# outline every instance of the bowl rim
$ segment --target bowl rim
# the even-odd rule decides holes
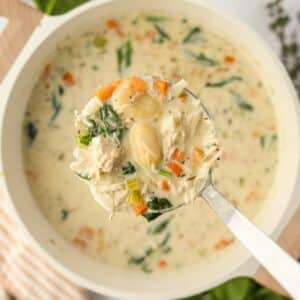
[[[4,190],[16,219],[21,226],[26,235],[30,240],[49,261],[59,270],[69,278],[80,285],[92,290],[103,293],[110,296],[126,299],[140,299],[141,293],[135,294],[109,288],[86,279],[82,276],[75,273],[59,262],[37,241],[29,231],[26,225],[19,214],[9,190],[11,188],[4,176]],[[283,66],[267,44],[256,32],[247,25],[238,19],[221,10],[216,8],[215,6],[204,1],[190,0],[185,0],[182,2],[188,2],[210,10],[214,14],[219,15],[224,19],[241,27],[249,32],[269,53],[274,63],[280,71],[282,79],[290,92],[290,99],[293,99],[296,115],[298,127],[297,129],[299,138],[299,128],[300,119],[299,114],[300,110],[296,92]],[[34,39],[35,46],[31,46],[32,51],[37,49],[51,35],[58,29],[66,23],[86,12],[94,8],[104,4],[119,1],[113,0],[97,0],[86,3],[63,16],[53,17],[44,17],[43,25],[46,27],[37,29],[24,48],[24,51]],[[3,131],[3,116],[9,97],[10,92],[14,87],[14,79],[8,86],[6,93],[2,91],[4,95],[1,107],[1,134]],[[294,179],[292,192],[290,199],[295,196],[296,181],[299,181],[300,159],[298,154],[298,160],[296,164],[297,174]],[[185,290],[183,294],[176,293],[176,297],[183,297],[199,291],[196,288],[190,292]],[[22,70],[22,63],[9,73],[16,75]],[[284,225],[276,224],[272,231],[278,234]],[[249,262],[249,257],[236,266],[235,270],[237,270]],[[1,162],[2,170],[6,169],[6,164],[1,150]],[[169,293],[168,295],[164,295],[164,299],[174,297],[174,293]],[[23,58],[25,66],[28,58]],[[41,38],[40,36],[42,32],[47,33]],[[219,282],[222,282],[224,278],[220,278]],[[232,274],[238,274],[233,271]],[[2,145],[2,137],[1,142]]]

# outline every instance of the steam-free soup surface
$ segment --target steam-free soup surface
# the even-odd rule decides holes
[[[86,185],[79,182],[69,168],[75,143],[74,136],[74,109],[81,110],[88,99],[94,96],[98,85],[104,85],[116,78],[134,75],[158,75],[175,81],[184,78],[206,106],[214,119],[222,149],[222,156],[213,173],[213,180],[218,189],[244,213],[252,219],[259,212],[270,188],[276,168],[277,152],[277,139],[276,122],[270,99],[259,73],[259,69],[252,60],[239,50],[227,36],[185,16],[165,14],[161,12],[144,12],[117,19],[104,20],[78,36],[67,37],[45,64],[44,69],[31,95],[24,122],[24,133],[23,144],[25,169],[32,192],[42,212],[59,234],[79,249],[101,261],[118,266],[149,272],[156,272],[160,270],[171,270],[202,262],[229,249],[236,242],[221,222],[203,201],[198,201],[171,214],[161,217],[149,225],[142,217],[136,218],[126,213],[120,213],[108,221],[106,212],[93,199]]]

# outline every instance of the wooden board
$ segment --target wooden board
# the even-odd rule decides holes
[[[23,4],[18,0],[0,0],[0,15],[5,16],[9,18],[9,24],[5,31],[1,34],[0,41],[0,81],[1,81],[16,57],[26,42],[31,33],[38,24],[42,17],[41,13]],[[280,237],[278,243],[293,256],[296,258],[300,258],[300,208],[298,210]],[[255,277],[261,283],[279,292],[284,293],[282,289],[266,270],[261,267],[256,274]]]

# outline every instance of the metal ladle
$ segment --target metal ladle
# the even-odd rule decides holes
[[[203,188],[199,191],[198,196],[204,199],[207,203],[237,238],[250,252],[272,275],[285,289],[294,299],[300,299],[300,268],[299,263],[295,260],[262,231],[258,228],[222,195],[215,187],[212,182],[211,174],[209,174],[207,181]],[[185,202],[178,205],[165,209],[152,211],[156,213],[158,212],[164,214],[175,210],[187,204]],[[212,119],[207,109],[193,92],[186,88],[185,87],[185,92],[197,100],[198,100],[210,119]]]

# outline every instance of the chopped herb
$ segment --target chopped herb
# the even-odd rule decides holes
[[[277,134],[272,134],[271,138],[273,142],[277,141],[278,137]]]
[[[29,142],[30,146],[34,141],[36,138],[38,133],[38,129],[34,123],[30,121],[25,125],[25,127],[26,133],[28,137]]]
[[[212,87],[210,88],[217,87],[222,87],[232,82],[237,81],[241,81],[243,80],[242,77],[238,76],[232,76],[230,77],[220,81],[214,82],[207,82],[205,86],[208,87]]]
[[[167,219],[151,227],[149,227],[148,232],[148,234],[153,235],[159,234],[166,229],[169,224],[170,220],[171,219]]]
[[[92,65],[91,69],[92,67],[92,70],[96,71],[100,69],[99,68],[97,65]]]
[[[259,142],[260,140],[260,145],[263,149],[264,148],[266,139],[266,136],[262,135],[263,136],[260,136]]]
[[[170,232],[168,232],[165,236],[163,240],[160,242],[158,246],[160,247],[158,248],[162,248],[165,247],[169,240],[170,240],[171,236]]]
[[[170,177],[171,173],[163,169],[160,169],[159,171],[159,175],[166,177]]]
[[[61,209],[60,213],[61,211],[61,220],[64,221],[68,218],[69,214],[69,211],[66,209]]]
[[[125,68],[127,68],[131,65],[132,59],[132,55],[133,51],[131,42],[132,41],[128,40],[119,48],[118,47],[117,52],[118,70],[121,75]]]
[[[76,175],[82,179],[87,180],[88,180],[88,181],[92,179],[93,178],[88,175],[85,175],[78,172],[76,172]]]
[[[106,46],[107,42],[107,40],[104,36],[98,35],[97,35],[93,41],[93,45],[98,48],[102,48]]]
[[[238,93],[234,92],[235,91],[230,91],[230,92],[234,97],[236,101],[239,108],[243,110],[249,111],[253,111],[254,109],[254,107],[244,99],[244,97]]]
[[[172,207],[172,205],[168,199],[167,198],[163,198],[153,197],[151,201],[148,202],[148,207],[152,210],[160,210]]]
[[[189,32],[184,38],[182,42],[185,44],[186,43],[193,43],[199,40],[199,34],[201,33],[201,29],[199,27],[195,27],[193,28],[189,31]]]
[[[53,111],[51,118],[51,121],[54,121],[56,119],[62,108],[62,102],[58,100],[56,95],[53,95],[52,98],[51,103]]]
[[[218,63],[217,61],[213,59],[208,57],[203,53],[196,54],[191,51],[187,50],[185,50],[185,53],[190,57],[205,66],[214,66],[218,65]]]
[[[92,140],[92,136],[88,134],[89,135],[77,136],[77,141],[79,144],[88,145],[89,145],[90,141]]]
[[[240,186],[244,186],[245,180],[243,177],[240,177],[239,180],[239,184]]]
[[[145,20],[149,22],[155,22],[153,23],[157,22],[166,21],[167,19],[167,17],[161,16],[157,16],[149,15],[145,17]]]
[[[144,264],[143,264],[141,269],[142,269],[143,272],[147,273],[151,273],[152,271],[146,263]]]
[[[166,40],[170,40],[170,36],[159,26],[160,25],[154,24],[154,27],[159,35],[159,37],[156,41],[159,43],[163,43]]]
[[[61,85],[59,85],[58,88],[58,92],[61,97],[64,93],[64,87]]]
[[[114,110],[112,106],[108,104],[104,104],[100,109],[99,111],[101,120],[103,123],[103,128],[101,125],[99,134],[100,134],[109,135],[116,136],[120,141],[122,137],[124,132],[124,128],[122,125],[121,119],[120,118],[116,111]]]
[[[136,172],[136,170],[133,164],[129,161],[128,161],[127,165],[123,166],[122,169],[122,174],[125,175],[132,174]]]
[[[128,264],[132,264],[139,265],[143,263],[146,257],[144,256],[131,256],[129,260],[128,259]]]
[[[167,198],[163,198],[153,197],[152,200],[147,203],[149,209],[152,210],[159,210],[169,208],[173,206]],[[159,212],[147,212],[143,214],[143,217],[149,222],[161,216],[161,213]]]
[[[151,247],[148,247],[145,251],[145,255],[148,256],[150,256],[154,251],[155,250]]]
[[[63,159],[64,161],[65,155],[64,153],[60,153],[58,156],[58,160],[62,161]]]

